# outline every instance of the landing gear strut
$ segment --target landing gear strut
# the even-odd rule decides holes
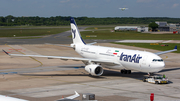
[[[131,74],[131,70],[126,70],[124,69],[120,71],[122,72],[120,73],[125,74]]]
[[[153,74],[154,73],[149,73],[148,71],[148,76],[152,76]]]

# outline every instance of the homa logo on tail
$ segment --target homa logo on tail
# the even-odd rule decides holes
[[[75,36],[76,30],[73,30],[72,28],[72,32],[74,35],[73,39],[75,39]]]
[[[137,54],[131,55],[129,55],[121,53],[120,58],[121,62],[123,59],[123,61],[130,62],[139,63],[139,61],[142,57],[138,54],[137,56]]]

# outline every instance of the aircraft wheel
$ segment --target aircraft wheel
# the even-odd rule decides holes
[[[124,74],[125,70],[121,70],[121,74]]]
[[[127,74],[131,74],[131,70],[127,70]]]
[[[131,70],[121,70],[121,74],[131,74]]]
[[[143,82],[146,82],[146,78],[145,79],[144,77]]]
[[[127,70],[124,70],[124,74],[127,74],[128,73]]]

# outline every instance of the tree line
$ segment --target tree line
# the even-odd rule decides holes
[[[159,21],[166,21],[168,23],[180,23],[180,18],[176,18],[160,17],[144,17],[140,18],[130,17],[109,17],[103,18],[85,17],[74,17],[78,25],[109,25],[126,24],[148,24],[152,22]],[[11,15],[5,16],[7,17],[0,16],[0,26],[19,26],[23,25],[32,26],[54,26],[65,25],[69,25],[70,20],[70,16],[65,16],[47,17],[41,17],[37,16],[33,17],[23,17],[25,16],[19,17],[15,17]]]

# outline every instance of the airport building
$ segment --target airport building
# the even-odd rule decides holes
[[[157,21],[154,23],[158,24],[158,30],[161,31],[169,31],[170,28],[169,27],[167,23],[168,22],[161,22]]]
[[[169,24],[170,30],[172,32],[176,31],[180,33],[180,24]]]
[[[138,27],[137,31],[140,32],[148,32],[149,31],[149,27]]]
[[[127,30],[136,31],[138,27],[139,26],[116,26],[115,29],[117,31]]]
[[[175,33],[173,32],[178,33],[180,33],[180,24],[168,24],[167,22],[163,22],[158,21],[154,22],[159,25],[158,26],[157,30],[160,31],[167,31],[170,32],[168,31]],[[148,32],[149,31],[149,27],[145,27],[135,26],[117,26],[113,29],[116,31],[131,31],[144,32]]]
[[[136,26],[116,26],[115,29],[115,31],[133,31],[144,32],[148,32],[149,28],[148,30],[148,27],[144,27]]]
[[[180,24],[167,24],[167,22],[162,22],[156,21],[155,23],[159,25],[158,28],[159,31],[167,31],[174,32],[174,31],[178,33],[180,33]]]

